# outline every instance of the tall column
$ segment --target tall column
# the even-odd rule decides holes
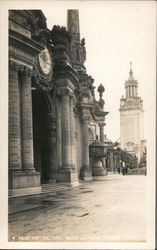
[[[133,98],[135,94],[134,95],[135,91],[133,90],[135,90],[135,86],[131,87],[133,88],[132,91]]]
[[[57,116],[56,125],[56,132],[57,146],[56,144],[57,150],[57,170],[61,169],[62,167],[62,139],[61,124],[61,99],[60,101],[61,97],[59,94],[61,93],[58,93],[57,100],[57,111],[56,118]]]
[[[64,89],[66,90],[62,91],[62,167],[66,169],[70,169],[71,168],[70,163],[71,158],[70,153],[70,120],[69,103],[69,94],[68,90]]]
[[[71,154],[71,168],[74,170],[76,170],[76,147],[75,149],[76,143],[75,131],[76,129],[75,123],[74,110],[74,96],[71,95],[70,98],[70,104],[69,102],[70,106],[70,138]]]
[[[14,63],[10,61],[9,64],[9,170],[21,170],[21,137],[20,118],[20,107],[19,96],[18,77],[18,69],[15,63]]]
[[[24,195],[36,193],[41,193],[40,179],[40,175],[36,172],[34,167],[33,152],[33,146],[32,123],[32,109],[31,86],[31,75],[29,71],[26,67],[25,69],[23,78],[23,82],[20,82],[21,86],[21,94],[19,97],[18,86],[18,82],[17,71],[16,73],[11,70],[9,76],[10,80],[10,84],[9,95],[10,93],[9,102],[9,137],[10,135],[9,142],[9,146],[10,150],[9,157],[9,162],[11,170],[22,170],[20,171],[10,171],[9,180],[9,186],[10,190],[9,191],[10,195]],[[20,133],[21,135],[21,143],[20,140]],[[21,119],[19,118],[21,113]],[[21,129],[20,126],[20,121],[21,123]],[[21,99],[19,103],[19,98]],[[21,105],[21,110],[19,109]]]
[[[84,168],[89,169],[89,147],[88,143],[89,145],[88,138],[88,117],[84,117],[83,124],[83,164]]]
[[[22,84],[21,98],[21,102],[22,122],[22,153],[23,169],[24,171],[31,170],[35,171],[34,166],[33,146],[33,138],[32,119],[32,102],[31,83],[31,78],[32,74],[31,70],[26,67],[24,68]]]
[[[103,122],[104,123],[99,123],[100,133],[100,142],[103,143],[104,143],[104,129],[105,123]],[[105,158],[102,158],[102,165],[106,172],[107,175],[106,167],[106,163]]]
[[[114,170],[114,164],[113,153],[113,149],[111,149],[110,154],[110,171],[113,172]]]
[[[104,142],[104,127],[105,123],[99,123],[100,133],[100,140],[103,144]]]
[[[132,86],[130,86],[130,95],[132,98]]]
[[[80,33],[79,26],[79,14],[78,10],[72,9],[70,10],[68,10],[67,13],[67,30],[72,33],[78,34]]]
[[[48,113],[48,143],[47,147],[48,155],[48,176],[49,182],[55,182],[56,178],[56,164],[57,166],[55,150],[56,148],[56,144],[54,134],[55,124],[54,120],[54,116],[52,112],[50,113]]]
[[[69,100],[70,90],[65,88],[62,92],[61,114],[62,118],[61,126],[62,130],[62,169],[58,170],[56,176],[56,181],[59,182],[64,182],[68,183],[73,186],[78,185],[78,176],[77,172],[72,169],[71,160],[71,140],[70,135],[71,137],[70,128],[70,109]]]
[[[88,131],[88,125],[90,116],[89,115],[89,111],[86,110],[85,112],[83,109],[83,118],[82,116],[83,123],[83,127],[82,125],[83,132],[82,130],[83,134],[83,165],[81,169],[80,174],[81,179],[86,180],[84,181],[92,180],[92,172],[89,165],[89,148]]]

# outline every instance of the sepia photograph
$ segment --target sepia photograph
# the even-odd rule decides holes
[[[1,49],[1,59],[0,57],[2,83],[1,104],[1,113],[3,118],[0,123],[1,128],[0,161],[2,166],[0,171],[1,221],[0,249],[126,249],[155,250],[155,196],[156,154],[155,150],[156,126],[156,1],[35,1],[8,1],[0,1],[1,31],[3,37],[0,41]]]

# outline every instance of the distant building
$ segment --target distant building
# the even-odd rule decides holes
[[[120,100],[120,140],[121,148],[126,150],[131,153],[136,155],[138,158],[138,162],[140,162],[140,160],[143,156],[144,151],[145,153],[146,147],[146,140],[144,140],[144,132],[143,119],[144,115],[143,104],[143,100],[138,95],[138,83],[135,79],[133,75],[132,67],[132,63],[130,63],[130,67],[129,76],[128,80],[125,83],[125,97],[122,96]]]

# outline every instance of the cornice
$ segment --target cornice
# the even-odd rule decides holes
[[[43,46],[34,40],[27,37],[23,35],[22,34],[12,30],[9,30],[9,45],[11,45],[22,49],[22,50],[30,52],[32,55],[36,55],[36,54],[41,52],[44,48]]]

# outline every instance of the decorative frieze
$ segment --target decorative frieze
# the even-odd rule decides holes
[[[10,44],[9,47],[9,52],[10,56],[14,58],[19,59],[20,62],[21,60],[26,63],[30,63],[34,64],[35,60],[35,57],[30,53],[25,51],[21,48],[20,47],[16,47]]]

